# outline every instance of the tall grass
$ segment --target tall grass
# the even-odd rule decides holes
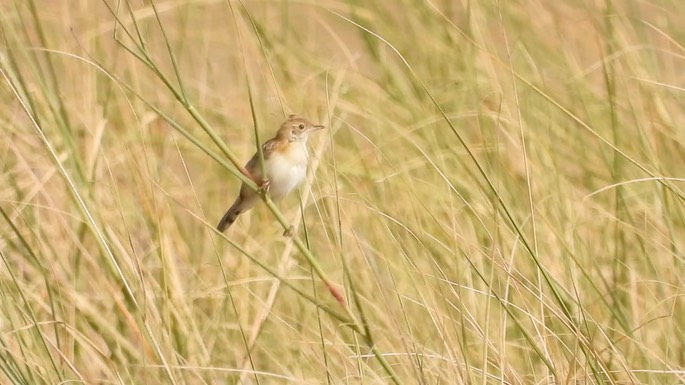
[[[676,2],[491,2],[409,1],[333,2],[119,1],[60,2],[30,0],[0,2],[2,33],[0,107],[0,259],[0,382],[11,384],[87,383],[92,384],[297,384],[678,383],[685,381],[685,285],[685,144],[683,8]],[[213,229],[243,182],[252,183],[241,167],[290,112],[329,126],[312,138],[310,176],[297,194],[276,205],[269,201],[242,217],[224,236]],[[292,224],[297,231],[292,239],[281,235]]]

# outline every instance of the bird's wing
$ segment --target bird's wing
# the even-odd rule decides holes
[[[261,168],[259,164],[259,156],[256,152],[248,162],[245,167],[248,171],[257,177],[261,177]],[[262,145],[262,151],[265,162],[272,156],[276,149],[278,143],[275,138],[269,140]]]

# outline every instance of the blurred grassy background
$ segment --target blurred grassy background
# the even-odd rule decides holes
[[[7,384],[93,384],[382,384],[537,383],[580,384],[685,383],[685,254],[685,141],[683,95],[685,84],[685,9],[676,1],[631,2],[573,1],[563,2],[341,1],[70,1],[0,1],[2,32],[0,106],[0,378]],[[224,239],[211,230],[236,196],[240,183],[226,162],[208,134],[214,131],[242,163],[255,151],[253,107],[261,140],[268,139],[287,114],[297,113],[330,127],[310,140],[315,178],[279,206],[328,276],[347,299],[345,306],[336,301],[264,206],[241,217]],[[334,312],[354,316],[363,331],[335,317]]]

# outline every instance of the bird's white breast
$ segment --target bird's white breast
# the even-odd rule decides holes
[[[308,154],[305,143],[296,142],[292,142],[286,151],[280,151],[272,155],[267,162],[267,172],[270,183],[269,193],[272,199],[276,201],[282,199],[289,193],[296,188],[306,175],[308,160]]]

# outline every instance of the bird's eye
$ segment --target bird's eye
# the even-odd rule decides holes
[[[303,130],[305,126],[303,125],[305,124],[299,124],[298,128],[301,130]]]

